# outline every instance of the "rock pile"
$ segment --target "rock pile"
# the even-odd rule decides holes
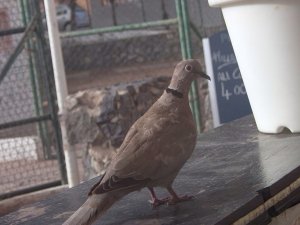
[[[115,154],[117,149],[121,144],[129,128],[154,102],[162,93],[170,81],[170,77],[158,77],[126,84],[121,84],[101,89],[92,89],[81,91],[67,98],[67,109],[66,122],[67,126],[69,143],[73,146],[79,146],[85,150],[84,155],[84,163],[85,179],[88,179],[104,172],[107,166]]]

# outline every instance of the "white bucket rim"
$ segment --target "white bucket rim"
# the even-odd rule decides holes
[[[271,2],[274,0],[259,0],[261,1],[257,0],[258,1],[252,0],[208,0],[209,5],[212,7],[223,7],[235,5],[241,4],[245,4],[250,3],[248,4],[258,3]]]
[[[208,0],[209,5],[212,7],[222,7],[235,4],[241,2],[250,1],[248,0]]]

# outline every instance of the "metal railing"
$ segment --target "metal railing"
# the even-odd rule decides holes
[[[47,42],[41,17],[39,1],[27,0],[21,0],[17,1],[0,1],[0,14],[1,8],[5,9],[2,14],[2,21],[0,21],[0,130],[0,168],[1,172],[0,191],[0,199],[11,197],[17,194],[29,192],[38,189],[60,183],[66,183],[66,175],[60,130],[55,100],[55,87],[53,86],[51,61]],[[9,40],[7,45],[5,45],[5,40]],[[14,24],[14,19],[18,20]]]

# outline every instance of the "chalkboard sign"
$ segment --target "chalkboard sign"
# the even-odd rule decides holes
[[[208,38],[203,39],[203,45],[204,49],[205,61],[207,72],[211,77],[212,79],[209,85],[211,102],[214,122],[215,127],[219,125],[247,115],[251,113],[251,109],[246,91],[243,82],[236,60],[229,36],[228,31],[222,31]]]

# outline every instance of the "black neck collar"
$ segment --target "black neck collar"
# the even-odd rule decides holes
[[[183,98],[183,93],[180,92],[174,89],[172,89],[168,87],[167,89],[166,87],[166,92],[169,93],[170,93],[174,96],[178,98]]]

